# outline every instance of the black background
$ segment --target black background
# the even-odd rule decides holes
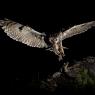
[[[4,1],[6,2],[1,2],[0,12],[1,10],[0,16],[1,20],[3,18],[13,19],[12,20],[16,21],[25,25],[29,25],[30,26],[37,31],[42,32],[44,32],[48,34],[58,32],[64,28],[64,30],[68,29],[74,25],[90,21],[95,20],[95,18],[94,9],[95,9],[93,4],[89,2],[88,3],[78,2],[79,1],[72,3],[74,2],[67,1],[69,2],[55,2],[57,1],[52,2],[42,1],[43,2],[37,1],[33,2],[25,1],[19,2],[21,1],[14,1],[8,2]],[[45,49],[40,49],[28,47],[25,45],[21,43],[15,41],[11,39],[1,30],[0,33],[0,49],[1,55],[0,57],[2,61],[0,62],[2,63],[4,68],[3,70],[4,72],[9,74],[6,80],[9,79],[11,80],[11,87],[15,89],[20,89],[29,87],[28,84],[30,84],[32,79],[37,80],[37,76],[39,71],[40,75],[40,79],[45,79],[50,72],[51,74],[59,69],[61,65],[61,62],[59,63],[56,56],[52,53],[44,50]],[[66,61],[74,60],[82,58],[88,56],[94,56],[95,54],[95,48],[94,44],[95,38],[95,28],[92,28],[92,29],[85,33],[81,35],[79,35],[69,39],[66,39],[63,43],[63,45],[69,48],[69,50],[65,50],[66,57],[63,59]]]

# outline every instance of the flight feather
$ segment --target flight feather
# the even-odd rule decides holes
[[[6,34],[11,38],[15,40],[23,43],[28,45],[29,46],[33,47],[42,48],[47,47],[47,45],[44,40],[45,36],[45,34],[43,33],[38,32],[33,29],[32,28],[28,26],[24,26],[24,25],[18,23],[8,19],[3,19],[5,20],[0,20],[0,25]]]
[[[80,34],[85,32],[89,29],[93,27],[95,27],[95,21],[91,21],[91,22],[84,23],[82,24],[76,25],[67,30],[63,32],[61,36],[62,36],[62,40],[67,39],[65,38],[69,38],[75,35]]]

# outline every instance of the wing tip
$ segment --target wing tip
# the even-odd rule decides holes
[[[92,24],[95,25],[95,21],[89,21],[91,22],[87,22]]]
[[[6,18],[0,20],[0,25],[1,27],[5,25],[6,23],[6,21],[10,20]]]
[[[4,24],[4,20],[0,20],[0,26],[3,26]]]
[[[92,21],[94,26],[95,26],[95,21]]]
[[[89,24],[93,27],[95,27],[95,21],[91,21]]]

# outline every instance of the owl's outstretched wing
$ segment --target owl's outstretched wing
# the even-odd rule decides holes
[[[62,40],[67,39],[65,38],[69,38],[75,35],[83,33],[89,29],[93,27],[95,27],[95,21],[91,21],[91,22],[84,23],[79,25],[76,25],[67,30],[63,32],[61,36],[62,36]]]
[[[5,20],[0,20],[0,26],[9,37],[15,40],[23,43],[28,45],[28,46],[40,48],[44,48],[48,46],[47,45],[44,40],[45,36],[45,34],[44,33],[40,33],[36,31],[30,27],[29,26],[25,26],[23,25],[8,19],[3,19]]]

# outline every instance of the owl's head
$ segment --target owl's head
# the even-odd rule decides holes
[[[59,38],[55,37],[50,37],[49,40],[49,42],[53,45],[58,43],[59,42]]]
[[[62,40],[61,35],[62,37],[62,32],[58,32],[60,33],[57,33],[53,35],[50,36],[49,41],[49,42],[53,44],[53,43],[57,43],[61,41]]]

